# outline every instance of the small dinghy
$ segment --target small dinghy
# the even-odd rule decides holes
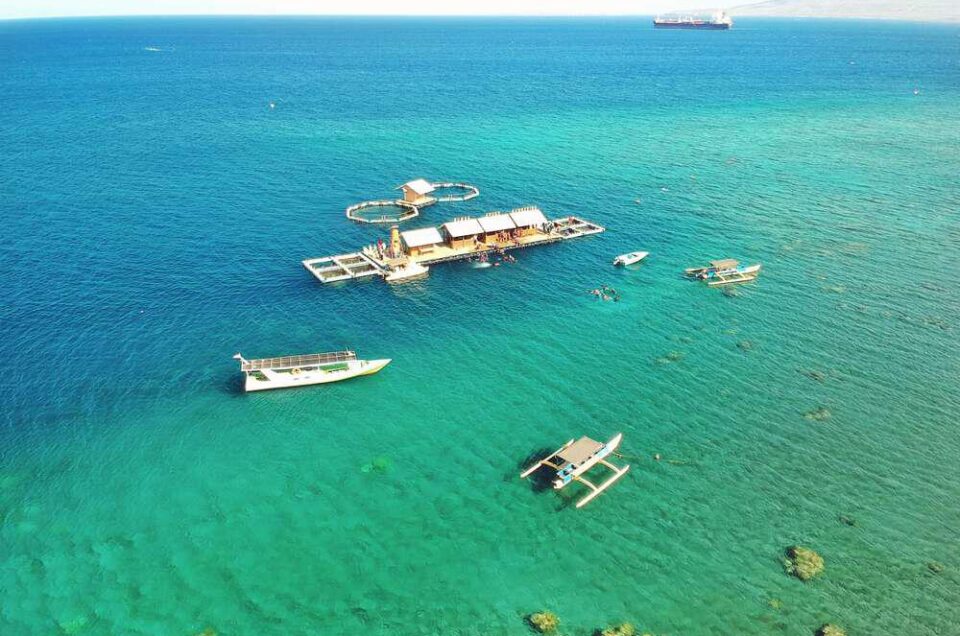
[[[383,277],[387,283],[402,283],[425,277],[429,274],[429,267],[421,265],[415,262],[411,261],[406,264],[395,268]]]
[[[614,266],[622,266],[631,265],[639,262],[646,258],[649,254],[649,252],[643,251],[637,251],[617,256],[613,261]]]

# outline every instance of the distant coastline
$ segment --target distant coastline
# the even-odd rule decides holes
[[[848,1],[816,0],[765,0],[763,1],[733,6],[728,9],[732,16],[753,17],[808,18],[889,20],[952,23],[960,23],[960,5],[950,0],[927,0],[920,2],[906,4],[892,0],[856,0]]]
[[[890,20],[919,22],[960,23],[960,4],[950,0],[923,0],[907,4],[893,0],[763,0],[758,2],[750,2],[724,7],[734,17],[750,17]],[[247,13],[215,13],[149,14],[151,13],[67,15],[32,14],[0,15],[0,21],[48,19],[145,17],[239,17],[262,18],[302,17],[335,18],[575,18],[649,18],[653,14],[608,14],[597,12],[572,15],[566,14],[459,14],[455,13],[430,15],[404,14],[336,14],[330,13],[292,14],[276,13],[265,14]],[[686,3],[677,1],[679,8]]]

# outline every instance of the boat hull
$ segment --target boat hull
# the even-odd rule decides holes
[[[727,30],[733,25],[722,23],[662,23],[654,22],[654,28],[675,29],[713,30]]]
[[[414,263],[395,270],[385,276],[385,282],[392,284],[401,284],[407,282],[421,279],[427,277],[429,273],[429,267]]]
[[[701,280],[707,280],[727,276],[731,276],[752,275],[757,273],[761,270],[762,264],[755,264],[744,267],[738,267],[734,269],[721,270],[717,270],[711,267],[689,268],[684,271],[684,275],[689,278],[695,278]]]
[[[264,370],[259,372],[263,379],[259,379],[251,373],[246,373],[245,384],[245,391],[250,392],[286,388],[291,388],[336,382],[358,377],[377,373],[390,363],[392,359],[380,359],[378,360],[352,360],[341,365],[323,365],[337,367],[333,370],[325,370],[321,368],[300,371],[293,369],[288,371]]]

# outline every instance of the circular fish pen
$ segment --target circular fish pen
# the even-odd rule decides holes
[[[367,201],[352,205],[346,209],[346,215],[348,219],[361,223],[374,224],[385,224],[402,222],[417,217],[419,213],[419,208],[411,203],[401,200],[381,200],[379,201]],[[386,211],[392,208],[392,212]]]
[[[466,201],[479,196],[479,189],[471,184],[455,182],[431,183],[421,178],[402,185],[397,188],[403,191],[403,198],[391,200],[373,200],[357,203],[346,208],[346,217],[356,222],[370,224],[393,224],[402,222],[419,216],[421,208],[443,202],[453,202]],[[429,196],[436,190],[448,191],[448,193]],[[389,207],[394,210],[388,212]]]
[[[463,191],[460,193],[454,193],[446,195],[436,196],[437,202],[445,202],[466,201],[479,196],[479,189],[472,185],[464,183],[433,183],[432,185],[436,190],[459,189]]]

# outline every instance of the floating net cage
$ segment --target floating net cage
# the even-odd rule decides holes
[[[382,224],[397,223],[414,218],[419,215],[419,209],[412,205],[402,205],[394,201],[370,201],[353,205],[346,209],[346,214],[349,219],[362,223],[371,223]]]
[[[429,183],[420,184],[433,188],[425,190],[423,196],[414,201],[404,199],[384,200],[373,200],[365,201],[352,205],[346,209],[346,216],[351,220],[362,223],[390,224],[405,221],[419,216],[420,209],[437,203],[467,201],[479,196],[479,189],[473,185],[457,182]],[[434,192],[438,193],[433,196],[425,196]]]

